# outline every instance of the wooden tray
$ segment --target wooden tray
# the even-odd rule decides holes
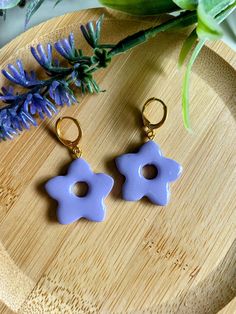
[[[0,188],[0,298],[3,302],[0,307],[0,313],[20,312],[26,313],[216,313],[227,305],[235,296],[235,274],[236,248],[235,241],[236,167],[236,98],[236,55],[221,42],[204,48],[193,70],[191,89],[191,115],[193,134],[189,134],[183,127],[181,112],[181,74],[177,68],[177,58],[184,35],[171,33],[160,35],[146,44],[124,55],[117,57],[107,69],[99,72],[96,76],[99,83],[108,92],[82,98],[80,105],[62,109],[60,115],[70,115],[80,120],[84,133],[82,144],[85,159],[90,163],[95,171],[105,171],[113,176],[116,182],[114,190],[107,200],[107,221],[99,224],[83,221],[67,226],[59,225],[55,219],[56,202],[50,200],[44,190],[44,182],[65,170],[71,159],[66,149],[60,146],[53,133],[56,118],[44,122],[12,141],[1,143]],[[145,100],[153,96],[159,97],[168,104],[169,118],[156,137],[166,155],[183,163],[184,171],[182,178],[171,186],[172,199],[168,207],[157,207],[144,200],[134,203],[123,201],[120,196],[121,178],[115,167],[113,159],[124,152],[131,151],[141,144],[140,110]],[[100,15],[103,10],[89,10],[60,17],[38,26],[23,34],[1,50],[0,60],[1,68],[20,57],[29,68],[37,66],[29,52],[29,46],[39,43],[53,42],[73,31],[82,49],[86,45],[80,34],[79,25]],[[155,23],[154,19],[140,20],[122,15],[115,15],[107,11],[103,36],[104,40],[115,42],[126,35]],[[232,301],[221,313],[234,313],[236,302]],[[1,85],[5,82],[1,75]]]

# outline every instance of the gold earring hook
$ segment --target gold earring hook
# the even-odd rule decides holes
[[[82,131],[79,122],[75,118],[67,116],[63,117],[62,117],[57,120],[55,128],[56,128],[56,133],[58,138],[62,144],[71,150],[74,157],[79,158],[81,157],[82,153],[82,152],[78,145],[82,137]],[[78,134],[76,139],[72,141],[70,140],[65,139],[62,135],[61,128],[61,124],[63,120],[71,120],[76,126],[78,130]]]
[[[142,110],[142,118],[145,129],[146,134],[148,138],[148,139],[153,140],[155,136],[155,134],[154,130],[160,128],[164,123],[167,117],[167,107],[164,102],[160,99],[153,97],[149,99],[145,102],[145,103]],[[163,116],[162,118],[159,122],[154,124],[149,121],[145,114],[145,112],[147,108],[152,102],[157,102],[161,104],[163,108]]]

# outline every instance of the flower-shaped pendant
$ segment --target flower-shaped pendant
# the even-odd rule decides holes
[[[116,164],[120,172],[125,176],[126,180],[123,187],[123,198],[128,201],[135,201],[139,200],[145,196],[152,202],[155,204],[163,206],[168,204],[170,196],[169,182],[174,181],[179,177],[182,171],[182,166],[175,161],[164,157],[158,145],[153,141],[151,140],[142,145],[138,153],[128,154],[124,154],[116,159]],[[147,165],[154,167],[157,173],[155,177],[151,179],[145,178],[142,173],[142,169]]]
[[[93,173],[88,164],[84,159],[78,158],[71,163],[67,175],[54,177],[47,182],[45,187],[49,195],[54,199],[58,201],[58,208],[57,215],[58,219],[61,224],[68,224],[76,221],[81,218],[85,218],[89,220],[99,222],[105,220],[105,209],[104,200],[111,190],[114,183],[112,177],[102,173]],[[80,182],[86,183],[88,190],[85,196],[81,197],[76,195],[73,191],[73,187]]]

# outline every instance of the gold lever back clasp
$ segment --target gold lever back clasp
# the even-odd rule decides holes
[[[155,130],[161,127],[164,123],[167,117],[167,107],[164,102],[160,99],[153,97],[149,99],[145,102],[145,103],[142,110],[142,118],[145,130],[145,132],[149,140],[153,140],[155,136]],[[149,105],[154,102],[157,102],[161,104],[163,108],[163,116],[162,118],[159,122],[154,124],[150,122],[145,113],[146,110]]]
[[[72,153],[73,157],[78,158],[80,158],[82,154],[82,152],[80,148],[79,147],[79,143],[82,137],[82,131],[79,122],[75,118],[67,116],[66,116],[59,118],[56,123],[56,133],[58,138],[62,144],[68,148],[69,148]],[[70,140],[65,139],[62,135],[61,128],[61,122],[65,120],[71,120],[76,126],[78,130],[78,134],[75,140],[72,141]]]

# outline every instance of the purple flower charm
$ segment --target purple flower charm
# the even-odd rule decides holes
[[[168,204],[170,196],[169,186],[169,182],[174,181],[179,177],[182,171],[182,166],[175,161],[164,157],[159,147],[155,142],[151,140],[143,144],[138,153],[126,154],[121,156],[116,159],[116,164],[119,170],[126,178],[123,188],[123,198],[128,201],[136,201],[145,196],[149,198],[149,200],[155,204],[163,206]],[[157,176],[152,179],[147,179],[142,174],[142,169],[148,165],[152,165],[157,171]]]
[[[71,163],[67,175],[54,177],[47,182],[45,187],[49,195],[54,199],[58,201],[58,210],[57,215],[58,219],[61,224],[68,224],[76,221],[81,218],[85,218],[92,221],[100,222],[105,219],[105,210],[104,199],[110,192],[114,183],[113,178],[103,173],[93,173],[88,164],[84,159],[78,158]],[[81,197],[73,193],[73,186],[79,182],[85,182],[88,186],[88,191],[85,196]]]

